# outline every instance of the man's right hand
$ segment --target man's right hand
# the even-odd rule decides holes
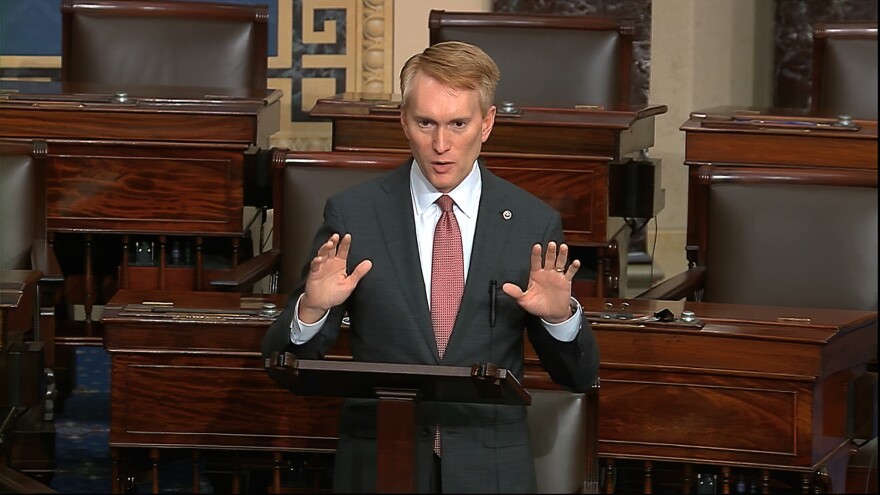
[[[358,283],[372,269],[372,261],[364,260],[356,266],[350,275],[346,273],[347,259],[351,242],[351,237],[348,233],[340,240],[339,234],[333,234],[319,249],[317,254],[311,262],[303,297],[300,301],[298,319],[304,323],[310,324],[318,321],[333,307],[343,303],[351,294]]]

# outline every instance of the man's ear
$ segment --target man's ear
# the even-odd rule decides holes
[[[487,112],[485,117],[482,120],[481,138],[481,142],[485,143],[489,137],[494,126],[495,119],[496,113],[496,106],[492,105]]]

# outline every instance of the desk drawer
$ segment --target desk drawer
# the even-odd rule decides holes
[[[186,446],[208,448],[238,448],[254,450],[334,451],[336,443],[336,432],[342,399],[334,398],[296,396],[269,379],[259,355],[247,356],[219,353],[187,356],[180,352],[171,351],[162,354],[150,353],[138,355],[119,352],[112,353],[111,408],[110,446],[115,447],[152,446]]]
[[[528,191],[546,202],[560,213],[567,243],[580,246],[605,246],[609,241],[608,224],[608,163],[586,159],[546,158],[524,158],[508,156],[489,156],[484,157],[488,168],[494,173]]]
[[[241,150],[156,146],[86,146],[50,144],[46,162],[47,226],[52,231],[215,234],[240,235],[243,228],[242,214],[243,202],[243,154]]]

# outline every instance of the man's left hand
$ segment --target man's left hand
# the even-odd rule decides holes
[[[571,282],[581,263],[576,259],[567,266],[568,246],[563,243],[557,247],[557,243],[550,241],[545,252],[542,257],[543,250],[541,244],[535,244],[532,249],[530,274],[527,288],[524,292],[520,287],[512,283],[503,284],[502,289],[506,294],[514,298],[523,309],[530,313],[543,319],[549,323],[561,323],[572,316],[570,306]]]

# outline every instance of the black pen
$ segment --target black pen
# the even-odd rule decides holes
[[[490,280],[490,295],[489,318],[490,328],[494,329],[495,325],[496,315],[496,306],[497,280]]]

